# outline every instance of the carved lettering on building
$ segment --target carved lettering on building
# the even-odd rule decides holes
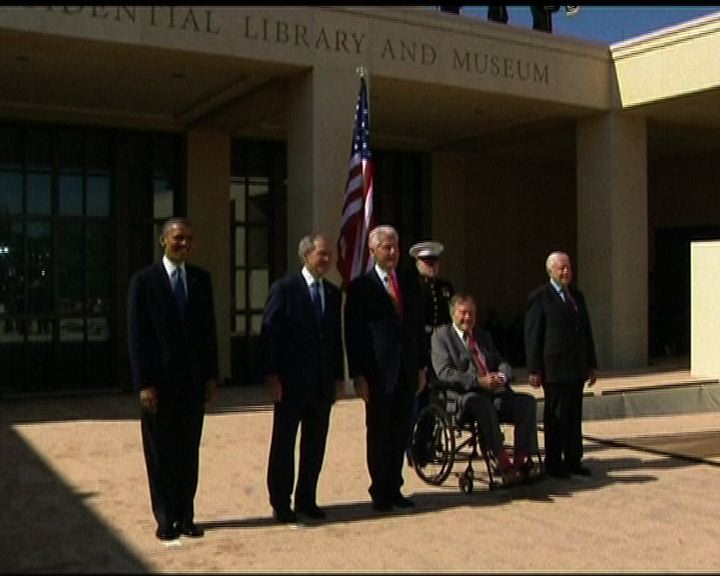
[[[394,41],[388,38],[384,43],[381,54],[381,58],[398,62],[428,65],[433,65],[437,59],[437,51],[432,45],[402,40]]]
[[[446,67],[458,72],[522,82],[549,85],[551,80],[550,65],[530,60],[494,53],[449,47],[438,47],[428,41],[386,37],[370,44],[366,34],[358,31],[322,25],[314,26],[277,18],[244,14],[237,20],[224,19],[211,8],[184,6],[28,6],[27,9],[40,9],[68,16],[112,21],[123,25],[149,26],[171,30],[213,35],[228,34],[245,41],[342,55],[367,56],[376,49],[381,60],[409,66]]]
[[[496,77],[503,77],[511,80],[516,79],[538,83],[549,84],[549,68],[547,64],[541,65],[536,62],[512,58],[495,54],[467,51],[463,52],[453,49],[452,62],[452,69]]]
[[[270,43],[296,46],[340,53],[359,54],[363,52],[363,43],[366,36],[354,31],[349,32],[341,29],[328,29],[321,27],[315,31],[310,31],[306,25],[298,23],[290,24],[284,21],[265,18],[258,19],[248,15],[243,18],[242,38]]]
[[[135,23],[146,24],[150,26],[209,34],[220,34],[220,29],[215,20],[214,10],[202,7],[168,6],[141,6],[144,10],[139,13],[136,6],[47,6],[42,8],[49,11],[74,16],[84,15],[94,19],[111,20],[120,23]],[[144,18],[138,19],[140,13]]]

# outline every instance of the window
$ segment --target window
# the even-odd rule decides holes
[[[231,224],[231,295],[232,301],[231,320],[232,342],[232,380],[237,383],[256,383],[260,380],[259,361],[260,357],[259,342],[263,311],[271,282],[284,271],[285,262],[278,262],[276,255],[285,251],[285,226],[282,206],[285,202],[285,144],[266,142],[234,141],[232,152],[232,172],[229,189],[229,209]]]
[[[118,320],[124,324],[123,298],[131,272],[151,262],[156,254],[159,224],[176,210],[178,158],[181,149],[179,137],[80,128],[27,126],[0,123],[0,374],[0,396],[33,393],[51,393],[115,387],[118,383],[117,358],[126,359],[126,343],[116,336]]]

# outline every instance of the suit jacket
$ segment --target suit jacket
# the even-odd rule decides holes
[[[547,282],[533,291],[529,297],[529,303],[525,318],[524,331],[527,366],[529,372],[541,375],[544,381],[553,383],[580,382],[587,380],[590,368],[598,368],[591,326],[584,298],[580,291],[570,288],[570,293],[578,308],[576,313],[571,303],[564,302],[551,283]]]
[[[131,279],[129,293],[128,316],[130,356],[133,381],[136,390],[153,386],[158,389],[161,402],[164,398],[181,396],[201,403],[205,401],[205,383],[212,378],[218,378],[218,350],[211,278],[205,270],[186,264],[187,306],[184,320],[180,315],[168,276],[161,261],[137,272]]]
[[[314,398],[333,403],[335,396],[335,381],[343,378],[343,359],[341,317],[341,294],[339,288],[327,280],[323,280],[325,307],[322,323],[318,323],[307,284],[301,273],[297,272],[275,282],[271,287],[264,311],[261,334],[264,356],[264,375],[278,374],[283,388],[283,401],[288,401]]]
[[[432,336],[431,355],[433,368],[441,385],[463,392],[479,388],[477,380],[478,373],[470,351],[457,333],[452,324],[446,324],[435,331]],[[494,344],[489,332],[475,326],[474,336],[478,346],[484,356],[487,369],[491,372],[501,371],[506,376],[506,389],[509,389],[509,384],[512,378],[512,368],[503,359]]]
[[[398,268],[396,272],[403,303],[403,311],[401,316],[397,314],[390,297],[381,280],[374,269],[354,279],[349,286],[345,307],[345,338],[350,378],[364,375],[370,387],[377,385],[383,386],[386,391],[392,391],[398,382],[402,373],[404,382],[416,390],[418,379],[418,371],[427,367],[427,351],[424,342],[424,332],[417,278],[406,271]]]

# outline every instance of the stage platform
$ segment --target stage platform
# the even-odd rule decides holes
[[[600,372],[596,383],[593,387],[586,386],[584,394],[583,420],[601,420],[618,418],[680,414],[720,410],[720,382],[717,377],[691,375],[688,363],[682,360],[665,360],[643,369],[621,372]],[[538,415],[541,422],[543,394],[542,390],[532,388],[527,382],[527,372],[523,370],[516,370],[514,389],[534,395],[538,401]]]

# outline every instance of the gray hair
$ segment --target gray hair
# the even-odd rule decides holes
[[[470,294],[458,293],[453,295],[450,299],[448,304],[451,315],[457,306],[468,303],[472,304],[477,310],[477,306],[475,300]]]
[[[176,216],[170,218],[165,221],[162,228],[161,235],[163,237],[168,233],[173,226],[177,225],[181,225],[192,229],[192,225],[188,218]]]
[[[567,253],[562,251],[552,251],[548,256],[546,260],[545,266],[546,272],[550,272],[551,268],[553,264],[559,257],[564,256],[569,258]]]
[[[393,227],[389,225],[379,225],[371,230],[368,236],[368,247],[373,250],[384,240],[391,237],[398,240],[399,236],[397,230]]]
[[[306,263],[307,255],[315,249],[315,242],[320,238],[324,238],[324,235],[320,233],[313,233],[303,237],[299,242],[298,247],[298,254],[300,261],[300,263],[304,265]]]

